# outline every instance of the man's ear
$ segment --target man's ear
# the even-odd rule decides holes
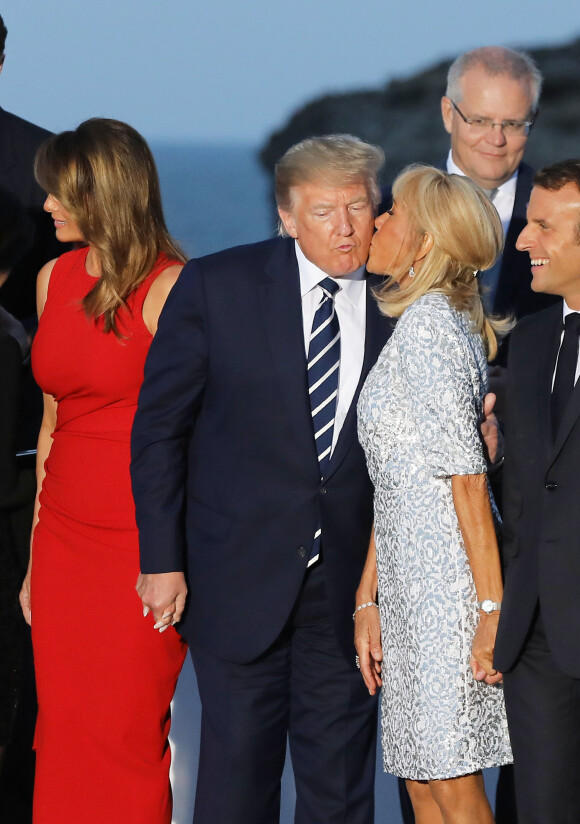
[[[450,135],[452,131],[453,108],[449,97],[443,96],[441,100],[441,111],[443,123],[446,130]]]
[[[295,223],[291,212],[283,209],[279,207],[278,210],[279,217],[283,224],[287,235],[293,238],[297,239],[297,232],[295,227]]]
[[[422,239],[417,252],[414,262],[417,262],[424,259],[431,249],[432,249],[434,241],[433,236],[429,233],[425,233]]]

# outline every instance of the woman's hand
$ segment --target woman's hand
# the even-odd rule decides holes
[[[19,600],[25,621],[29,625],[31,625],[31,607],[30,588],[31,570],[29,566],[20,591]]]
[[[499,617],[499,612],[490,614],[480,613],[480,620],[473,639],[472,649],[471,668],[475,679],[490,684],[496,684],[501,682],[503,675],[493,667],[493,657]]]
[[[153,628],[163,632],[170,626],[176,624],[180,620],[186,603],[187,589],[183,572],[171,572],[169,573],[147,574],[140,574],[137,579],[136,590],[143,603],[143,613],[146,617],[151,610],[155,621]]]
[[[381,673],[382,652],[380,620],[379,610],[373,605],[357,611],[354,618],[355,628],[355,642],[361,673],[370,694],[374,695],[377,689],[382,686]]]

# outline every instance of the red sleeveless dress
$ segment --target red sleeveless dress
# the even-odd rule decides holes
[[[40,387],[57,399],[57,420],[40,497],[39,521],[34,534],[31,591],[32,628],[39,708],[35,744],[37,755],[33,824],[170,824],[171,796],[169,781],[169,707],[186,648],[176,630],[153,631],[151,615],[144,619],[135,586],[139,570],[138,536],[130,480],[130,434],[151,336],[142,319],[142,304],[155,277],[174,262],[161,255],[149,277],[135,291],[117,317],[123,337],[103,333],[103,319],[91,320],[85,314],[80,302],[96,282],[85,269],[87,248],[61,255],[51,273],[46,304],[33,346],[33,369]]]

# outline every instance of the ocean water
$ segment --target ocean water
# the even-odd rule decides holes
[[[190,257],[209,254],[231,246],[259,241],[276,234],[276,219],[272,196],[272,182],[262,170],[257,160],[257,148],[249,146],[218,146],[199,144],[153,144],[152,148],[158,165],[165,213],[169,229]],[[173,753],[172,778],[174,797],[173,824],[191,824],[194,800],[199,747],[200,707],[193,667],[188,656],[178,683],[173,709],[171,744]],[[376,824],[402,824],[396,778],[382,772],[380,752],[377,753],[376,794]],[[281,824],[293,824],[295,793],[289,755],[282,783]],[[487,770],[485,776],[488,792],[493,799],[498,770]]]
[[[191,257],[209,254],[231,246],[259,241],[276,234],[276,220],[271,194],[272,184],[259,165],[257,158],[257,148],[249,146],[217,146],[202,144],[153,144],[152,148],[159,170],[165,214],[169,229]]]

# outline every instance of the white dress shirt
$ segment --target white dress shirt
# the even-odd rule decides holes
[[[341,332],[341,350],[338,392],[332,446],[334,450],[339,434],[351,404],[360,378],[364,356],[366,321],[366,301],[365,266],[352,273],[335,279],[341,286],[334,299]],[[314,316],[324,293],[318,284],[328,275],[307,259],[296,240],[295,245],[300,277],[305,353],[307,355]]]
[[[506,181],[502,185],[498,187],[492,201],[499,215],[504,231],[504,237],[507,232],[514,208],[516,188],[517,184],[518,171],[517,168],[513,175]],[[462,176],[466,176],[464,172],[454,163],[451,149],[447,159],[447,172],[450,174],[456,174]]]

